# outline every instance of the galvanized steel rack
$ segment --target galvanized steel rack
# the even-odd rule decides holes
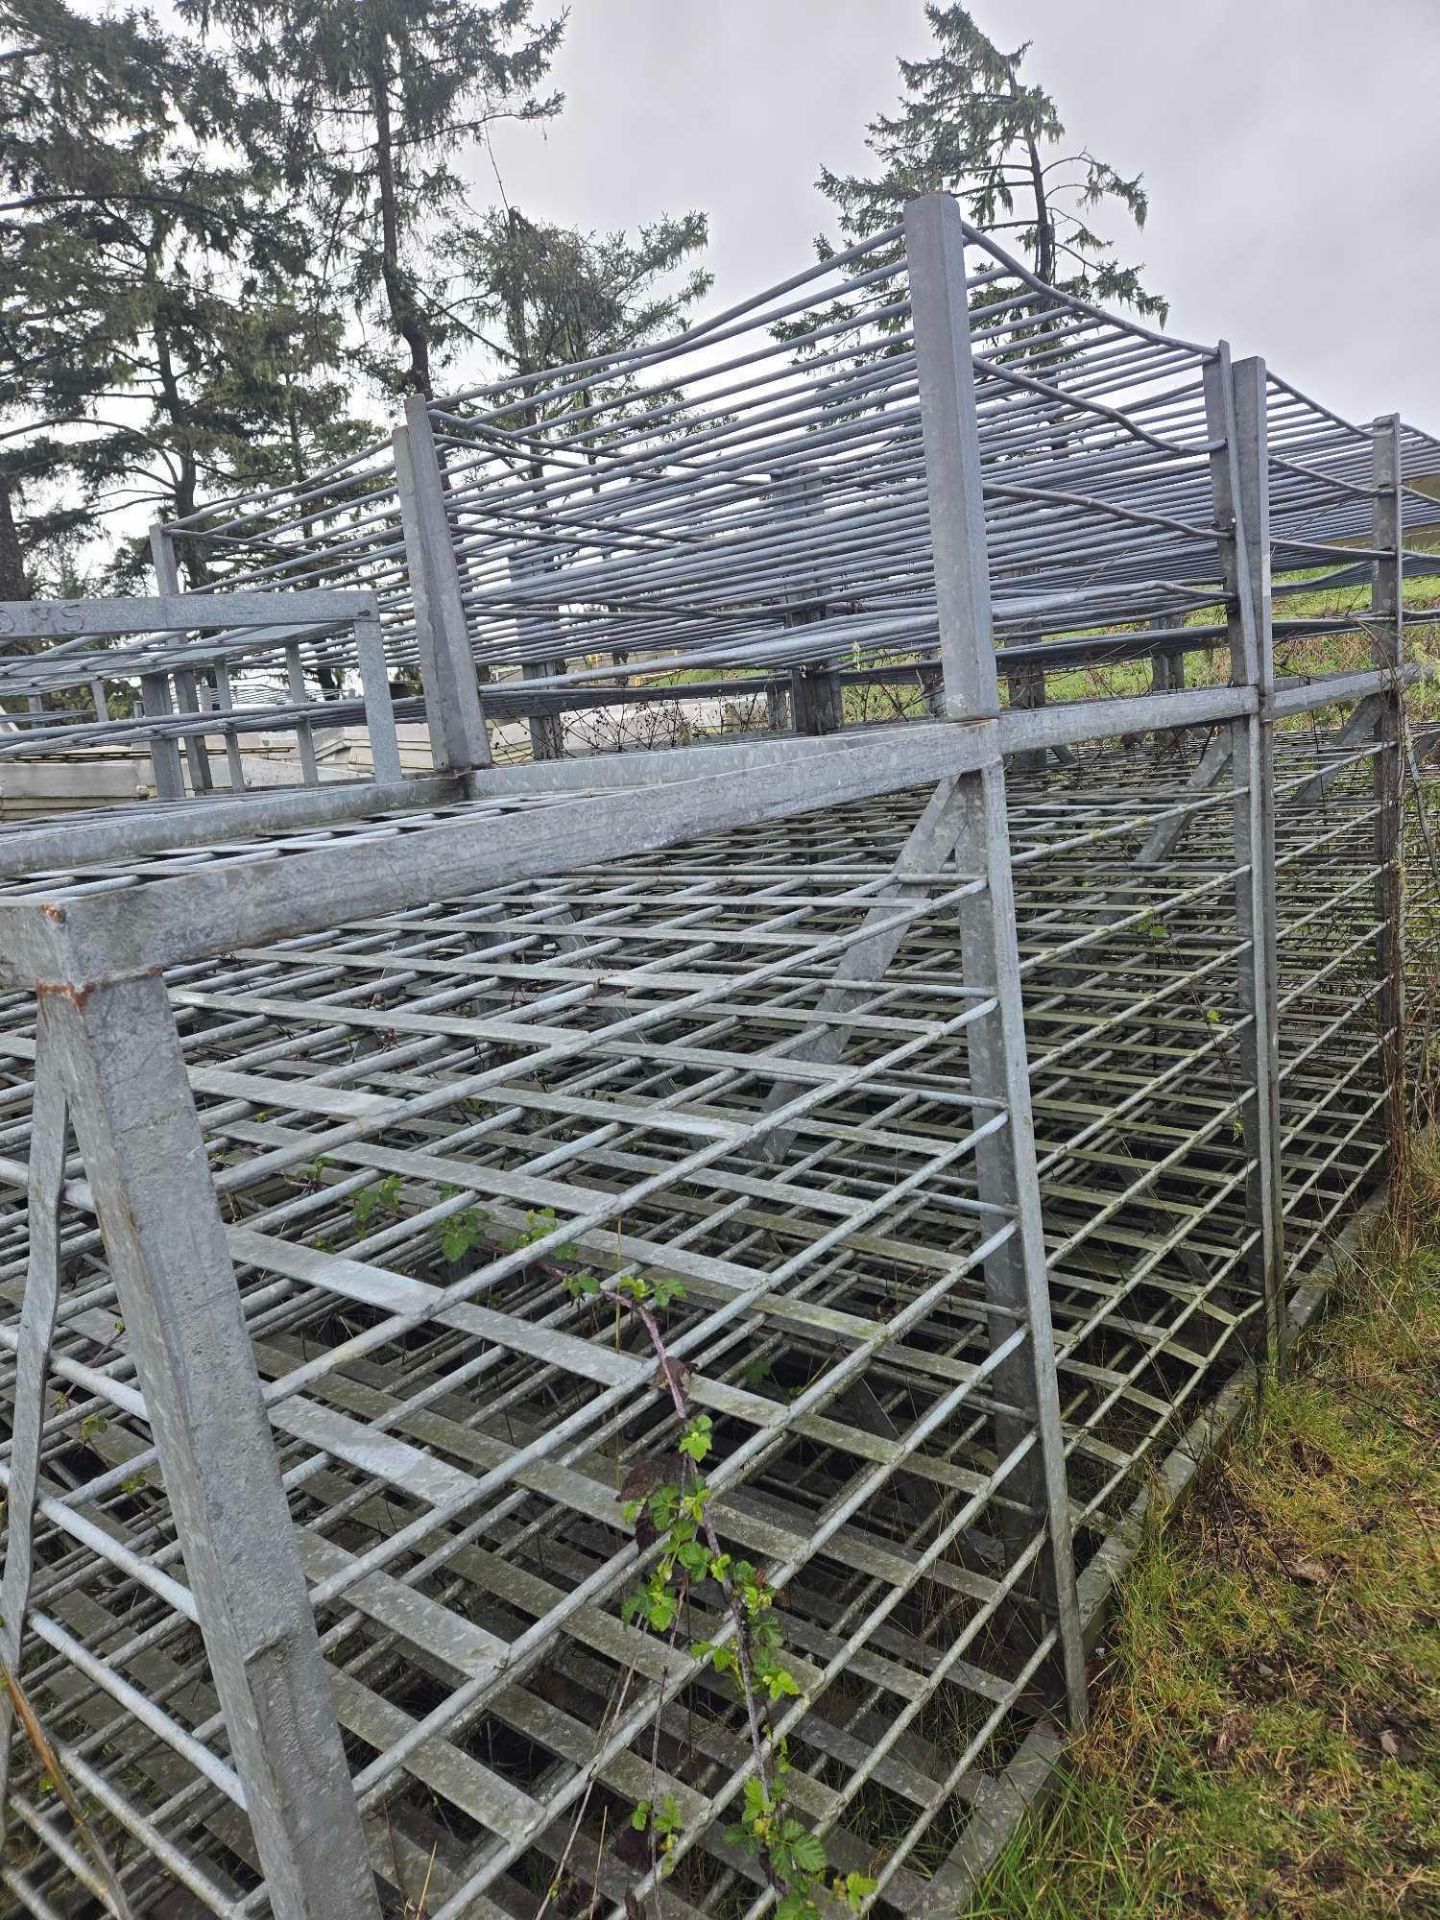
[[[1150,1475],[1228,1377],[1285,1344],[1287,1293],[1383,1174],[1404,1098],[1400,899],[1404,575],[1430,563],[1404,548],[1402,462],[1432,445],[1391,420],[1361,435],[1246,364],[1102,316],[1032,281],[933,197],[895,233],[664,349],[407,418],[394,463],[321,478],[307,503],[248,502],[172,537],[230,543],[239,590],[360,587],[396,670],[423,679],[437,770],[427,782],[215,800],[0,834],[0,1292],[8,1515],[0,1641],[86,1818],[44,1790],[48,1761],[10,1729],[3,1884],[19,1911],[298,1916],[467,1915],[764,1913],[776,1891],[727,1830],[752,1760],[735,1694],[698,1647],[728,1630],[704,1586],[673,1636],[646,1632],[623,1607],[647,1558],[618,1494],[632,1466],[675,1445],[672,1401],[643,1330],[566,1288],[577,1271],[675,1280],[664,1344],[713,1427],[715,1526],[771,1576],[798,1694],[776,1708],[795,1809],[882,1912],[954,1913],[1085,1706],[1085,1663]],[[761,686],[758,738],[665,751],[559,758],[551,719],[595,687],[700,666]],[[637,1803],[674,1796],[680,1829],[666,1877],[613,1844]],[[534,765],[492,766],[488,727],[504,672],[535,723]],[[1281,616],[1319,588],[1371,584],[1369,606]],[[910,684],[914,717],[866,725],[874,690]]]

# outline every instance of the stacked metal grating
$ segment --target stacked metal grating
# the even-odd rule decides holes
[[[758,1772],[877,1914],[955,1914],[1084,1709],[1084,1663],[1151,1484],[1187,1459],[1218,1391],[1285,1345],[1289,1300],[1384,1174],[1402,1097],[1401,806],[1416,847],[1410,920],[1425,918],[1427,827],[1402,728],[1401,581],[1429,564],[1400,534],[1434,507],[1400,483],[1434,448],[1390,422],[1361,435],[1265,376],[1039,288],[935,198],[897,231],[668,346],[408,417],[392,483],[369,466],[178,532],[230,546],[234,586],[373,590],[393,665],[423,678],[438,777],[406,789],[209,801],[0,834],[0,1295],[8,1512],[0,1649],[26,1704],[10,1716],[3,1886],[11,1909],[37,1915],[401,1916],[761,1915],[796,1891],[743,1812]],[[632,1510],[681,1466],[682,1425],[705,1418],[707,1515],[723,1554],[754,1566],[792,1685],[761,1701],[714,1652],[745,1645],[723,1578],[672,1575],[672,1617],[629,1604],[669,1548]],[[759,690],[753,740],[576,757],[555,721],[693,672]],[[534,765],[492,766],[489,728],[507,697],[532,721]]]
[[[353,724],[364,728],[375,784],[399,783],[402,773],[385,648],[375,596],[367,592],[292,591],[284,596],[239,592],[183,594],[168,548],[157,542],[161,593],[152,599],[20,602],[0,609],[4,654],[0,661],[0,777],[12,771],[138,753],[147,756],[155,800],[165,803],[215,791],[241,795],[251,786],[243,749],[257,735],[284,733],[299,785],[318,786],[317,730]]]

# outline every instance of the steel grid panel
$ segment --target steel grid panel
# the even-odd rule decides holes
[[[655,1764],[647,1703],[663,1694],[661,1780],[698,1819],[746,1770],[723,1697],[617,1612],[636,1572],[614,1489],[666,1418],[634,1328],[597,1325],[561,1284],[566,1268],[639,1266],[683,1281],[673,1335],[736,1469],[716,1477],[735,1538],[786,1574],[786,1628],[804,1683],[829,1681],[792,1736],[803,1813],[833,1825],[832,1858],[874,1866],[878,1809],[915,1839],[885,1898],[915,1906],[958,1840],[975,1793],[1018,1755],[1042,1702],[1047,1644],[1028,1594],[1041,1533],[1015,1534],[1014,1468],[989,1450],[998,1411],[974,1255],[1005,1224],[978,1203],[968,1169],[982,1115],[964,1095],[966,1030],[992,1014],[955,982],[953,924],[962,877],[936,874],[889,972],[847,1011],[841,1060],[804,1061],[839,942],[857,937],[924,797],[896,795],[525,888],[507,888],[177,969],[170,983],[316,1611],[381,1876],[412,1892],[434,1850],[436,1906],[479,1877],[507,1910],[543,1895],[560,1857],[616,1897],[599,1830],[616,1796],[641,1797]],[[1189,782],[1200,740],[1168,753],[1110,750],[1012,787],[1012,833],[1036,1127],[1077,1541],[1084,1560],[1118,1536],[1145,1469],[1241,1358],[1259,1305],[1244,1270],[1244,1155],[1237,1137],[1228,787],[1195,804]],[[256,1867],[102,1253],[85,1207],[72,1205],[46,1437],[38,1643],[25,1677],[134,1848],[136,1889],[180,1881],[218,1912],[257,1910]],[[1376,1176],[1383,1145],[1375,1022],[1363,990],[1372,868],[1367,757],[1295,738],[1282,757],[1279,850],[1287,1222],[1317,1244]],[[754,1869],[711,1828],[665,1900],[689,1908],[741,1893]],[[33,1025],[18,996],[8,1006],[5,1166],[24,1167]],[[42,1838],[46,1810],[22,1774],[16,1806],[35,1853],[17,1871],[59,1891],[75,1868]],[[1179,801],[1189,807],[1185,836],[1159,868],[1137,870],[1134,852]],[[23,1269],[23,1212],[13,1198],[3,1230],[9,1298]],[[781,1168],[752,1151],[761,1131],[785,1122],[795,1143]],[[1338,762],[1319,807],[1286,802]],[[970,1755],[949,1790],[941,1753]],[[633,1663],[623,1710],[606,1708]]]

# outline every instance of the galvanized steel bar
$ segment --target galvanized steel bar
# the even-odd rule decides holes
[[[1047,1526],[1047,1601],[1057,1628],[1070,1718],[1077,1727],[1086,1718],[1087,1690],[1075,1587],[1066,1463],[1056,1380],[1044,1234],[1037,1177],[1015,927],[1003,762],[997,754],[973,774],[955,779],[946,802],[953,809],[956,858],[961,871],[985,874],[987,890],[960,903],[961,977],[997,996],[999,1021],[983,1023],[969,1041],[969,1084],[972,1097],[1003,1104],[1010,1122],[1004,1136],[990,1136],[976,1146],[977,1191],[982,1204],[1000,1207],[1015,1218],[1019,1230],[985,1264],[991,1340],[998,1345],[1023,1326],[1029,1333],[1026,1355],[1006,1365],[1006,1389],[1040,1442],[1028,1494]],[[940,632],[945,711],[950,720],[986,720],[999,712],[965,266],[963,230],[952,198],[934,194],[908,204],[905,219]],[[1019,1432],[1002,1420],[997,1429],[1000,1454],[1014,1446]]]
[[[72,993],[41,994],[39,1059],[62,1077],[165,1478],[181,1546],[274,1912],[286,1920],[350,1920],[379,1912],[263,1408],[248,1338],[164,986],[154,975]]]

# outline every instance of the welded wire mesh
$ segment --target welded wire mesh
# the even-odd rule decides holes
[[[618,1903],[647,1865],[615,1845],[636,1799],[675,1795],[690,1849],[658,1896],[666,1913],[746,1904],[762,1893],[756,1862],[725,1837],[726,1809],[751,1763],[736,1700],[690,1653],[718,1624],[703,1596],[671,1641],[626,1616],[638,1555],[621,1499],[673,1423],[641,1325],[568,1291],[566,1276],[633,1271],[680,1282],[664,1331],[717,1435],[716,1520],[727,1542],[774,1573],[790,1662],[809,1696],[790,1733],[795,1803],[841,1868],[881,1877],[888,1908],[921,1909],[963,1855],[973,1813],[1056,1704],[1051,1642],[1034,1585],[1043,1532],[1022,1495],[1026,1441],[1001,1388],[977,1256],[1007,1224],[976,1199],[973,1143],[1004,1117],[967,1096],[967,1036],[993,1012],[956,974],[954,920],[975,879],[952,870],[904,907],[906,938],[886,978],[846,1010],[840,1058],[805,1058],[838,953],[856,937],[925,798],[916,793],[718,836],[668,853],[371,921],[177,970],[171,988],[358,1790],[368,1810],[371,1857],[399,1912],[429,1879],[429,1911],[535,1913],[546,1901]],[[1147,1471],[1250,1345],[1260,1305],[1247,1262],[1230,783],[1193,790],[1200,738],[1151,750],[1102,750],[1012,785],[1013,840],[1035,1118],[1077,1542],[1083,1560],[1113,1538]],[[265,1900],[98,1236],[83,1205],[71,1205],[47,1438],[35,1639],[23,1678],[142,1904],[181,1882],[212,1912],[264,1912]],[[1372,990],[1374,857],[1367,755],[1350,755],[1315,805],[1294,798],[1344,754],[1295,734],[1282,753],[1281,922],[1286,1209],[1297,1257],[1312,1254],[1379,1175],[1381,1099]],[[35,1763],[21,1776],[11,1874],[58,1903],[84,1860]],[[25,1159],[31,1028],[16,1000],[3,1035],[6,1166]],[[8,1190],[0,1286],[16,1301],[25,1245],[22,1194]],[[1136,854],[1181,804],[1185,835],[1148,870]]]

